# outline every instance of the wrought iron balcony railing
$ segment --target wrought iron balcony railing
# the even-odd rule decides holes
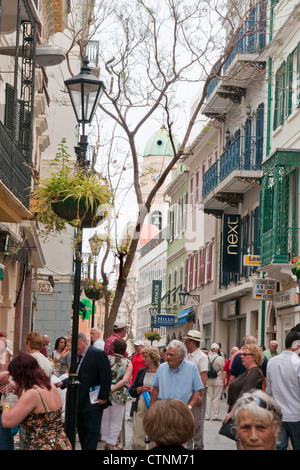
[[[280,228],[276,227],[261,235],[261,244],[262,248],[261,253],[261,265],[264,266],[270,263],[289,263],[293,257],[294,257],[298,254],[299,244],[299,228],[289,227],[282,225]]]
[[[31,171],[30,162],[28,158],[18,147],[13,141],[10,134],[2,123],[0,121],[0,179],[5,185],[24,206],[29,210],[31,178]]]
[[[298,149],[286,149],[278,149],[262,165],[263,169],[262,186],[260,196],[261,213],[260,214],[260,234],[261,266],[272,264],[289,264],[294,257],[299,255],[299,234],[300,236],[298,204],[299,184],[300,153]]]
[[[217,185],[229,175],[233,170],[261,170],[262,164],[262,137],[242,136],[238,136],[227,148],[223,153],[219,161],[214,164],[203,176],[202,198],[204,197],[217,187]]]
[[[223,67],[222,66],[221,76],[224,75],[237,54],[256,54],[264,50],[266,43],[266,4],[265,0],[259,0],[250,12],[248,16],[245,20],[244,24],[240,31],[236,40],[236,44],[232,52]],[[206,98],[208,98],[219,82],[219,78],[215,77],[210,83],[208,87]]]

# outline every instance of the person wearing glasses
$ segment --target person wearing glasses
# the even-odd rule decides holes
[[[253,389],[265,389],[265,378],[260,367],[263,361],[263,354],[261,348],[255,344],[246,344],[241,351],[241,357],[242,363],[245,368],[245,371],[229,383],[227,403],[228,403],[228,412],[224,420],[226,422],[233,417],[233,408],[239,397]],[[237,443],[238,447],[239,449],[239,443]]]
[[[260,390],[255,391],[243,394],[237,401],[233,410],[233,416],[237,431],[237,435],[243,450],[275,450],[280,428],[282,421],[282,412],[280,407],[271,396]]]

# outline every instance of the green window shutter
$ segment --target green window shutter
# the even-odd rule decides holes
[[[289,116],[292,112],[292,100],[293,80],[293,53],[289,54],[289,55],[287,59],[286,70],[286,76],[285,80],[286,86],[286,94],[285,113],[285,117]]]
[[[278,123],[280,124],[283,122],[284,118],[285,101],[286,91],[286,65],[285,61],[284,61],[280,68],[280,72],[279,93],[279,110]]]
[[[12,131],[14,126],[14,87],[7,83],[5,92],[6,94],[5,116],[5,121],[4,123],[6,128],[10,131]]]
[[[297,49],[297,107],[299,107],[300,105],[300,42],[298,42]]]
[[[273,126],[273,130],[275,130],[278,126],[278,120],[279,102],[279,72],[277,72],[275,78],[275,82],[274,101],[274,109]]]

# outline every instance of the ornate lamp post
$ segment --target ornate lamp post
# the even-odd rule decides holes
[[[73,108],[78,122],[82,127],[82,131],[78,147],[75,147],[79,169],[83,169],[87,167],[89,162],[86,161],[86,155],[88,144],[88,139],[85,133],[85,125],[91,123],[101,96],[105,88],[103,82],[93,75],[92,75],[88,59],[86,58],[79,74],[65,81],[65,84],[68,90]],[[77,371],[77,353],[78,333],[81,281],[81,266],[82,244],[81,240],[78,244],[75,256],[74,294],[73,305],[72,340],[71,363],[69,373],[68,385],[66,401],[66,408],[65,431],[72,445],[73,449],[75,449],[77,418],[78,388],[79,385]]]
[[[97,277],[97,259],[99,255],[101,247],[101,243],[99,241],[99,237],[95,233],[89,240],[90,247],[91,249],[91,253],[93,256],[93,278],[94,282],[96,281]],[[95,299],[92,299],[92,322],[91,326],[93,329],[94,325],[94,321],[95,311],[94,313],[95,307]]]

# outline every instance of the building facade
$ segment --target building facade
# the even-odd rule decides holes
[[[0,30],[1,74],[0,89],[0,127],[1,131],[0,146],[0,210],[1,240],[0,259],[2,274],[0,284],[0,328],[6,332],[8,338],[13,342],[15,352],[23,348],[25,336],[35,327],[35,316],[37,304],[37,292],[36,282],[38,269],[42,269],[45,264],[45,259],[39,238],[36,224],[32,216],[30,201],[30,193],[36,176],[40,170],[41,153],[48,147],[49,139],[45,132],[47,128],[47,120],[44,114],[48,100],[47,87],[49,78],[47,74],[48,67],[57,66],[64,58],[62,51],[49,46],[49,37],[57,28],[57,17],[53,14],[59,2],[54,2],[54,7],[50,13],[46,1],[28,0],[1,1]]]
[[[287,2],[273,2],[270,14],[269,35],[270,43],[265,55],[268,69],[268,76],[272,77],[266,97],[266,108],[268,112],[266,123],[266,151],[263,167],[261,198],[260,221],[261,274],[266,278],[273,279],[277,282],[277,294],[274,300],[265,302],[264,309],[266,342],[275,337],[279,341],[280,349],[284,349],[284,339],[288,331],[300,321],[299,293],[299,283],[297,277],[292,271],[294,264],[292,260],[299,255],[299,178],[300,152],[299,127],[300,121],[299,108],[300,32],[299,25],[296,19],[299,12],[299,3],[295,1]]]

